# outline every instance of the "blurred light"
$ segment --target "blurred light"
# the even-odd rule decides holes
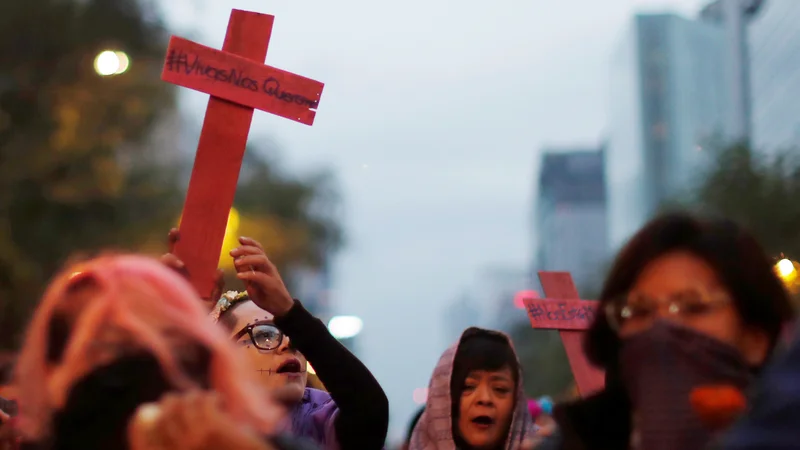
[[[105,50],[97,55],[94,62],[95,71],[102,76],[109,76],[121,74],[128,70],[130,63],[129,57],[123,52],[117,51]]]
[[[229,213],[222,245],[218,267],[225,269],[232,269],[234,266],[233,259],[230,255],[231,251],[240,245],[239,240],[240,215],[235,207],[232,207]],[[179,217],[177,225],[179,229],[183,217]]]
[[[779,277],[786,278],[792,275],[795,271],[793,263],[788,259],[783,258],[776,265],[778,271]]]
[[[119,60],[119,67],[115,73],[116,74],[121,74],[127,71],[130,65],[130,60],[127,54],[118,50],[115,54]]]
[[[524,309],[525,307],[523,300],[526,299],[536,299],[540,298],[539,292],[532,290],[524,290],[518,292],[515,296],[513,302],[514,306],[519,309]]]
[[[548,396],[541,396],[537,401],[543,412],[548,415],[552,415],[553,408],[554,404],[552,398]]]
[[[363,322],[360,317],[352,316],[335,316],[328,322],[328,329],[335,338],[340,339],[346,339],[351,338],[359,334],[363,327]]]
[[[316,375],[316,373],[314,369],[311,365],[311,364],[307,362],[307,373]]]
[[[786,288],[793,293],[797,293],[798,289],[797,281],[798,277],[798,273],[796,263],[788,259],[784,258],[775,264],[774,269],[776,273],[781,279]]]
[[[427,400],[428,394],[428,388],[415,388],[412,395],[413,401],[417,404],[425,404]]]
[[[232,207],[229,214],[219,260],[219,267],[223,268],[232,269],[234,266],[233,259],[230,255],[231,251],[239,246],[239,234],[240,216],[236,208]]]

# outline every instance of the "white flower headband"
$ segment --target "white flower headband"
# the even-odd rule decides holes
[[[228,291],[222,295],[209,315],[214,323],[218,322],[222,314],[236,304],[249,299],[249,297],[246,291],[239,292],[235,291]]]

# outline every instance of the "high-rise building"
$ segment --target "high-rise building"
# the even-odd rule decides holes
[[[533,272],[544,270],[553,271],[569,271],[579,289],[594,283],[600,269],[608,256],[606,204],[604,167],[604,150],[593,149],[562,152],[544,151],[539,179],[538,200],[535,210],[537,252]]]
[[[726,73],[729,62],[725,28],[712,21],[693,20],[673,14],[641,14],[634,17],[613,57],[610,92],[611,102],[609,140],[605,156],[605,174],[608,209],[608,243],[613,253],[654,214],[662,204],[679,196],[694,183],[705,166],[708,153],[703,151],[703,145],[711,139],[730,136],[734,121],[730,113],[733,103]]]
[[[750,22],[748,33],[751,89],[752,97],[752,143],[758,150],[770,152],[800,145],[800,104],[797,100],[800,95],[800,34],[796,25],[800,19],[800,1],[792,0],[765,0],[758,13]]]
[[[750,75],[750,64],[748,34],[748,28],[763,6],[764,0],[712,0],[701,10],[699,19],[717,25],[722,31],[725,37],[723,77],[718,82],[724,84],[730,103],[726,118],[727,132],[726,139],[730,141],[749,141],[752,134],[752,103]]]

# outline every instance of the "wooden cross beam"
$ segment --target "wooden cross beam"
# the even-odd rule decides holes
[[[540,271],[538,275],[546,297],[545,299],[523,299],[532,327],[539,329],[555,329],[559,331],[577,386],[580,396],[585,397],[603,389],[605,381],[604,372],[590,364],[583,351],[582,342],[584,331],[589,327],[598,311],[597,301],[581,300],[570,274],[566,272],[550,272]]]
[[[254,110],[259,109],[308,125],[312,125],[323,88],[322,83],[272,67],[264,65],[274,20],[274,16],[238,10],[232,10],[222,52],[175,36],[171,37],[162,73],[163,80],[210,95],[180,225],[180,237],[174,251],[184,262],[195,288],[204,298],[211,294],[228,217],[233,201]]]

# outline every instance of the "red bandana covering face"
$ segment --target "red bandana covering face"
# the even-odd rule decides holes
[[[650,450],[701,450],[710,442],[726,421],[720,416],[729,409],[737,410],[742,398],[731,398],[731,392],[741,391],[749,385],[752,379],[752,373],[737,350],[717,340],[681,326],[659,320],[649,329],[624,340],[620,356],[622,375],[635,411],[634,422],[635,431],[632,442],[640,448]]]

